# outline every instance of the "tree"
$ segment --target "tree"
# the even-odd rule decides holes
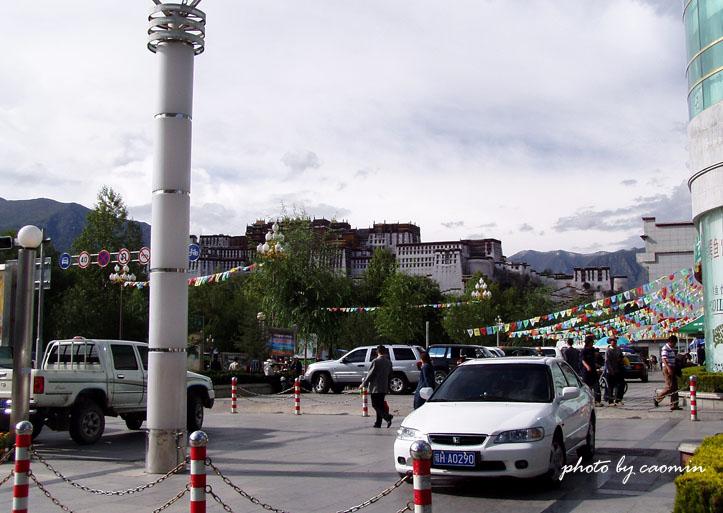
[[[440,302],[442,297],[437,283],[423,276],[414,276],[403,273],[396,273],[387,279],[382,287],[381,296],[384,308],[377,310],[375,324],[380,335],[388,339],[393,343],[412,343],[420,340],[424,332],[425,318],[431,314],[426,308],[418,308],[422,304],[436,304]]]
[[[310,218],[302,215],[294,218],[286,217],[278,223],[284,236],[283,251],[271,251],[257,259],[257,271],[252,274],[249,292],[266,315],[267,327],[291,328],[296,323],[299,338],[306,338],[315,333],[321,346],[331,348],[339,326],[340,319],[325,308],[342,304],[351,296],[351,280],[336,270],[339,253],[332,233],[328,231],[313,231]]]
[[[395,256],[385,248],[377,248],[374,252],[368,266],[363,275],[359,288],[359,301],[362,306],[377,306],[381,304],[381,294],[385,281],[397,272],[397,264]]]
[[[80,335],[90,338],[117,338],[119,330],[120,298],[123,293],[123,338],[147,341],[148,335],[148,306],[147,289],[125,288],[121,293],[120,286],[109,282],[110,267],[102,268],[93,264],[84,269],[75,268],[64,271],[70,274],[73,283],[63,294],[61,299],[53,305],[48,313],[52,316],[55,330],[53,338],[62,338]],[[76,254],[85,251],[94,254],[104,249],[112,253],[124,248],[139,250],[142,244],[141,228],[129,216],[122,198],[109,187],[103,186],[97,196],[98,202],[87,215],[86,224],[80,236],[73,241],[72,249]],[[143,270],[138,264],[130,263],[130,270],[143,282]]]

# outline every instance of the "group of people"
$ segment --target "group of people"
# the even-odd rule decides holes
[[[573,347],[573,339],[568,340],[567,345],[562,351],[563,358],[582,378],[584,383],[588,385],[593,392],[596,407],[602,406],[600,384],[600,378],[601,374],[605,376],[607,382],[606,395],[604,399],[610,406],[622,405],[625,388],[624,371],[624,355],[622,351],[617,345],[617,338],[609,337],[603,365],[600,365],[601,354],[594,346],[594,336],[588,334],[584,340],[584,345],[582,350]]]

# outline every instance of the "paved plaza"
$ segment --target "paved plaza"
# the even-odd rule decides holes
[[[372,418],[361,418],[361,399],[356,392],[324,395],[302,394],[302,415],[294,416],[292,396],[239,398],[237,414],[230,414],[230,400],[221,399],[207,416],[204,430],[209,435],[208,455],[214,465],[238,488],[273,508],[291,513],[318,513],[343,511],[360,504],[395,484],[398,479],[392,460],[392,448],[398,424],[411,409],[412,395],[387,397],[395,418],[391,429],[372,429]],[[549,489],[536,480],[433,478],[433,509],[440,512],[592,512],[609,511],[637,513],[671,511],[675,495],[674,472],[639,472],[643,465],[679,465],[678,445],[682,441],[697,441],[723,430],[723,412],[699,412],[700,422],[690,422],[688,411],[669,412],[666,405],[655,410],[650,399],[654,389],[663,385],[657,372],[647,384],[632,382],[624,407],[598,409],[597,452],[592,462],[599,461],[600,473],[569,473],[558,489]],[[159,478],[144,472],[146,433],[128,431],[122,421],[108,418],[106,433],[95,446],[79,447],[66,434],[43,430],[34,447],[58,472],[84,486],[101,490],[129,490]],[[151,512],[182,491],[188,480],[188,473],[172,476],[159,484],[137,493],[121,495],[95,495],[70,486],[35,458],[30,469],[53,497],[74,512]],[[208,485],[236,513],[267,511],[230,488],[209,469]],[[413,499],[412,485],[404,484],[361,511],[395,513]],[[62,511],[31,484],[30,513]],[[11,509],[12,479],[0,487],[0,511]],[[165,511],[176,512],[188,511],[188,493]],[[209,498],[208,511],[223,511],[223,507]],[[0,481],[10,472],[11,464],[0,465]]]

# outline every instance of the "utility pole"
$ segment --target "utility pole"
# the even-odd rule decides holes
[[[151,244],[148,379],[148,440],[145,470],[150,473],[164,474],[185,460],[187,408],[186,378],[188,325],[188,290],[187,275],[189,259],[188,250],[190,210],[192,111],[194,57],[204,51],[205,13],[196,8],[200,0],[184,0],[180,3],[163,3],[159,0],[153,0],[155,4],[149,16],[148,49],[159,57],[159,82],[154,120],[155,132],[154,165],[152,181],[152,223]]]

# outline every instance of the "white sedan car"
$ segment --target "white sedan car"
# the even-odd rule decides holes
[[[566,362],[557,358],[521,357],[470,360],[459,366],[437,389],[426,403],[402,420],[394,446],[395,468],[402,475],[412,470],[411,445],[416,439],[429,442],[433,451],[431,475],[472,476],[506,476],[525,477],[544,476],[558,483],[568,455],[574,452],[591,459],[595,448],[595,415],[593,394]]]

